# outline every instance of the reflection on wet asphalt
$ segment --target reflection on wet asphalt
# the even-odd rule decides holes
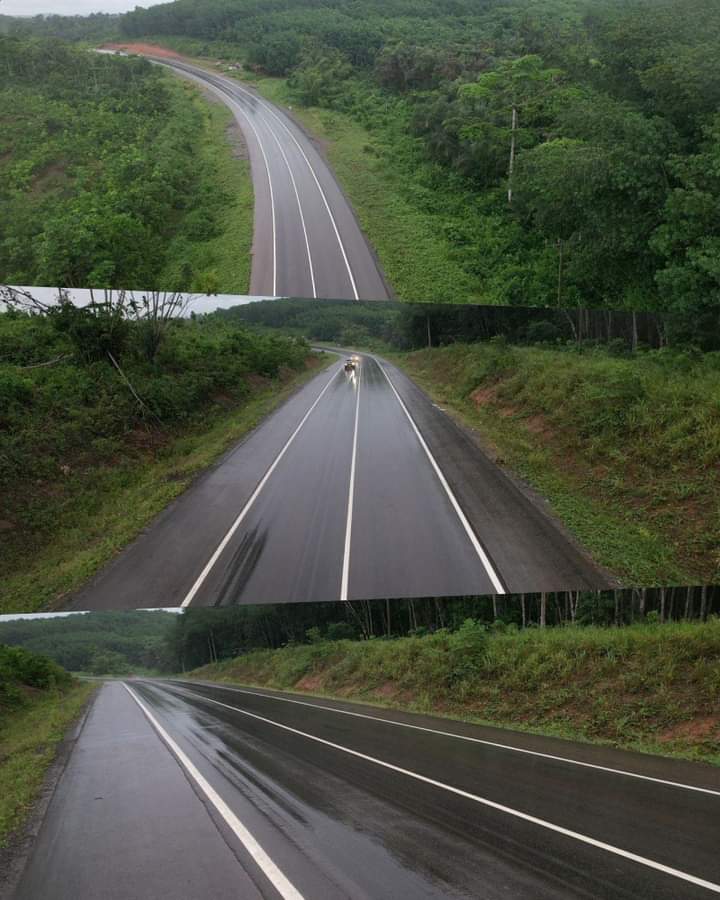
[[[230,798],[259,839],[277,852],[287,868],[305,878],[309,869],[328,878],[340,892],[329,896],[416,897],[677,897],[678,882],[646,869],[458,799],[407,781],[402,777],[208,701],[217,700],[336,743],[480,793],[581,831],[602,831],[596,836],[686,870],[694,867],[704,878],[719,877],[720,869],[709,837],[704,837],[720,800],[701,795],[485,748],[437,736],[418,733],[216,686],[146,681],[136,688],[153,707],[225,798]],[[692,858],[662,837],[668,818],[694,835]],[[681,884],[683,897],[701,895],[691,885]],[[644,812],[651,817],[640,826],[637,818]]]

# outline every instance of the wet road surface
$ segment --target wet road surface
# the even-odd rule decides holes
[[[125,550],[66,605],[70,609],[102,609],[442,596],[608,587],[609,582],[537,503],[533,502],[477,448],[471,439],[399,370],[380,358],[361,354],[355,372],[346,372],[340,360],[310,381],[171,505]]]
[[[352,209],[329,166],[312,141],[287,113],[237,81],[179,60],[155,57],[154,62],[166,65],[183,77],[200,84],[215,95],[231,110],[244,134],[250,158],[255,198],[254,238],[250,293],[261,296],[287,296],[380,300],[389,299],[390,293],[375,256],[360,228]]]
[[[181,681],[134,680],[106,683],[96,700],[49,807],[15,900],[71,900],[216,897],[355,898],[621,898],[701,898],[720,893],[720,860],[717,851],[720,773],[716,768],[337,701]]]

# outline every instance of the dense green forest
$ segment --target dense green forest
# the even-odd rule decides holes
[[[502,335],[510,342],[572,348],[572,350],[605,348],[616,355],[643,354],[649,350],[663,350],[668,355],[675,353],[700,357],[704,351],[711,353],[720,349],[720,331],[704,331],[675,314],[591,309],[550,309],[448,304],[413,304],[293,299],[279,299],[219,309],[213,314],[218,318],[298,334],[317,342],[333,342],[348,346],[407,350],[483,340]]]
[[[720,21],[715,0],[382,0],[279,2],[275,0],[178,0],[122,16],[119,29],[128,38],[147,36],[185,39],[196,52],[238,59],[258,72],[285,77],[298,102],[346,113],[379,137],[384,165],[399,172],[411,202],[430,212],[473,286],[464,293],[482,301],[502,303],[639,306],[680,310],[717,328],[720,304],[718,199],[720,195],[720,69]]]
[[[223,135],[230,114],[197,101],[192,91],[143,59],[123,59],[78,49],[56,40],[0,37],[0,283],[73,287],[217,290],[219,277],[227,291],[245,292],[248,288],[252,203],[247,162],[233,161]],[[227,205],[248,234],[235,242],[231,252],[245,260],[239,271],[224,272],[225,260],[218,258],[218,242],[226,225]]]
[[[173,670],[173,659],[168,656],[167,640],[173,625],[173,615],[163,612],[110,612],[97,615],[85,614],[35,619],[18,619],[0,623],[0,643],[51,660],[64,670],[99,675],[123,675]]]
[[[94,304],[80,308],[68,301],[43,309],[31,298],[15,294],[14,309],[0,314],[0,531],[3,549],[0,565],[0,610],[30,610],[93,571],[93,567],[115,550],[116,528],[124,529],[125,542],[190,481],[194,474],[208,464],[283,397],[284,388],[311,371],[317,361],[303,339],[258,331],[219,319],[181,318],[186,295],[160,292],[133,295],[121,292],[97,292]]]
[[[713,0],[335,0],[177,0],[105,20],[49,17],[7,25],[9,31],[90,40],[115,37],[159,40],[192,54],[240,61],[251,76],[283,78],[296,107],[317,107],[359,124],[370,137],[358,156],[378,156],[375,171],[386,175],[444,249],[426,288],[429,296],[508,304],[633,306],[677,311],[700,331],[718,329],[720,304],[718,199],[720,195],[720,74],[715,62],[720,54],[720,20]]]

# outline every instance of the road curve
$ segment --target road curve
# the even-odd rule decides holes
[[[106,683],[97,697],[52,799],[14,900],[106,900],[226,898],[463,898],[549,900],[553,898],[704,898],[720,893],[720,864],[716,844],[720,791],[720,772],[712,767],[331,700],[181,681],[134,680]]]
[[[362,354],[355,373],[346,373],[340,360],[312,379],[155,519],[143,533],[65,605],[70,609],[107,609],[417,597],[604,588],[611,584],[550,516],[479,450],[474,442],[405,375],[380,357]]]
[[[244,134],[249,152],[255,196],[255,218],[250,293],[259,296],[287,296],[379,300],[390,299],[390,292],[375,255],[362,232],[352,209],[327,163],[308,136],[287,113],[237,81],[174,58],[148,57],[154,62],[164,65],[215,94],[231,110]]]

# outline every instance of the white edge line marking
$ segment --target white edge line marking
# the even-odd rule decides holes
[[[618,769],[533,750],[474,737],[366,714],[299,700],[216,683],[211,686],[224,690],[285,702],[373,721],[384,724],[400,727],[500,749],[605,772],[714,796],[720,797],[720,791],[645,775],[627,770]],[[188,683],[180,680],[180,684],[186,685]]]
[[[271,205],[273,256],[273,296],[277,296],[277,253],[276,218],[274,196],[268,160],[260,137],[251,119],[238,103],[234,104],[246,120],[255,135],[265,166],[269,189]],[[221,93],[223,89],[210,79],[203,78],[190,68],[178,65],[174,66],[170,63],[165,63],[169,68],[178,69],[213,87]]]
[[[360,388],[362,373],[361,369],[357,384],[357,391],[354,430],[348,497],[346,528],[340,598],[341,602],[346,602],[348,598],[349,572],[354,493],[358,436]]]
[[[284,121],[275,111],[272,106],[256,95],[242,87],[239,83],[232,82],[233,86],[253,99],[260,106],[266,109],[279,123],[287,132],[301,153],[317,186],[328,214],[344,260],[353,291],[354,299],[358,300],[359,296],[356,284],[341,236],[324,191],[312,166],[304,150]]]
[[[498,595],[504,595],[506,591],[498,575],[495,571],[484,549],[480,543],[439,466],[433,456],[412,417],[388,375],[385,369],[375,357],[371,357],[383,373],[412,427],[448,497],[462,525]]]
[[[266,483],[272,474],[296,436],[327,390],[340,371],[339,368],[330,378],[318,396],[295,429],[261,480],[218,546],[180,605],[182,609],[187,607],[192,601],[219,557],[240,525]]]
[[[435,787],[511,816],[629,860],[706,889],[720,895],[720,885],[706,880],[634,853],[513,808],[496,802],[393,764],[330,741],[237,707],[201,696],[201,699],[236,711],[241,714],[332,748]]]
[[[177,744],[164,729],[146,706],[129,686],[123,682],[124,686],[138,706],[181,764],[203,792],[268,879],[284,900],[303,900],[303,896],[294,886],[199,771]]]

